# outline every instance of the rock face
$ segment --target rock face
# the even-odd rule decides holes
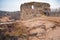
[[[6,22],[10,20],[10,16],[5,16],[0,18],[0,24],[2,22]]]
[[[58,27],[57,25],[55,29],[50,31],[50,32],[47,33],[47,37],[46,40],[60,40],[60,26]]]
[[[16,40],[60,40],[60,31],[59,31],[60,30],[60,21],[59,22],[51,20],[52,18],[51,19],[50,18],[48,19],[48,17],[41,17],[41,18],[33,18],[34,19],[26,20],[26,21],[24,20],[24,21],[19,21],[19,22],[16,22],[11,24],[6,24],[4,25],[2,24],[2,25],[0,25],[0,26],[3,26],[3,28],[5,27],[5,28],[7,31],[5,31],[6,32],[6,34],[9,34],[11,36],[12,40],[15,40],[16,37],[18,37]],[[12,38],[12,36],[14,37]],[[9,38],[10,39],[10,37]],[[55,18],[56,19],[56,18]],[[19,37],[20,36],[20,37]],[[14,39],[13,39],[14,38]]]
[[[20,19],[25,20],[31,19],[36,17],[40,17],[47,14],[48,16],[50,9],[50,5],[47,3],[34,2],[28,2],[30,3],[26,3],[22,4],[20,8],[21,8],[21,10]]]
[[[29,38],[29,40],[60,40],[59,37],[60,39],[60,30],[59,32],[60,28],[60,24],[59,23],[55,23],[58,21],[55,22],[51,20],[44,18],[46,19],[42,18],[34,18],[36,19],[26,20],[28,21],[23,21],[23,25],[25,25],[26,29],[27,27]]]

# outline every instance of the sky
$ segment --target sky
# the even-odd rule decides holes
[[[52,6],[49,8],[54,9],[59,8],[60,6],[60,0],[0,0],[0,10],[5,11],[19,11],[20,10],[20,6],[22,3],[29,2],[45,2],[50,4]]]

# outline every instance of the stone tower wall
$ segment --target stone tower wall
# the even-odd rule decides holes
[[[44,3],[34,2],[29,2],[31,3],[26,3],[22,4],[20,8],[21,8],[21,10],[20,19],[25,20],[26,20],[36,17],[41,17],[42,15],[41,14],[45,15],[44,14],[45,11],[50,11],[50,5],[48,3]]]

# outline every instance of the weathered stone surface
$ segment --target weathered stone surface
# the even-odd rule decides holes
[[[58,36],[59,35],[59,33],[60,32],[59,29],[60,29],[60,26],[59,26],[60,25],[59,22],[57,20],[51,20],[53,18],[53,19],[56,19],[56,18],[50,17],[50,18],[46,17],[45,18],[35,18],[35,19],[31,19],[26,21],[22,21],[24,26],[25,25],[26,28],[28,28],[28,34],[32,34],[29,36],[29,40],[52,40],[53,39],[53,40],[59,40],[59,36]],[[55,32],[57,32],[55,33]],[[50,18],[51,18],[51,19]],[[58,22],[58,23],[57,22]],[[54,31],[55,30],[55,31]],[[58,34],[58,35],[57,34]],[[58,36],[58,37],[57,37]],[[51,38],[52,38],[52,39]]]
[[[50,9],[50,5],[47,3],[34,2],[29,2],[31,3],[26,3],[22,4],[20,8],[21,8],[21,12],[20,17],[21,20],[26,20],[31,19],[36,17],[40,17],[44,15],[46,15],[46,12],[48,16]]]

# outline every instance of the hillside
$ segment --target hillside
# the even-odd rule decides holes
[[[9,17],[10,15],[12,20],[13,19],[18,20],[20,16],[20,11],[12,12],[4,11],[0,11],[0,17],[3,17],[6,13]]]

